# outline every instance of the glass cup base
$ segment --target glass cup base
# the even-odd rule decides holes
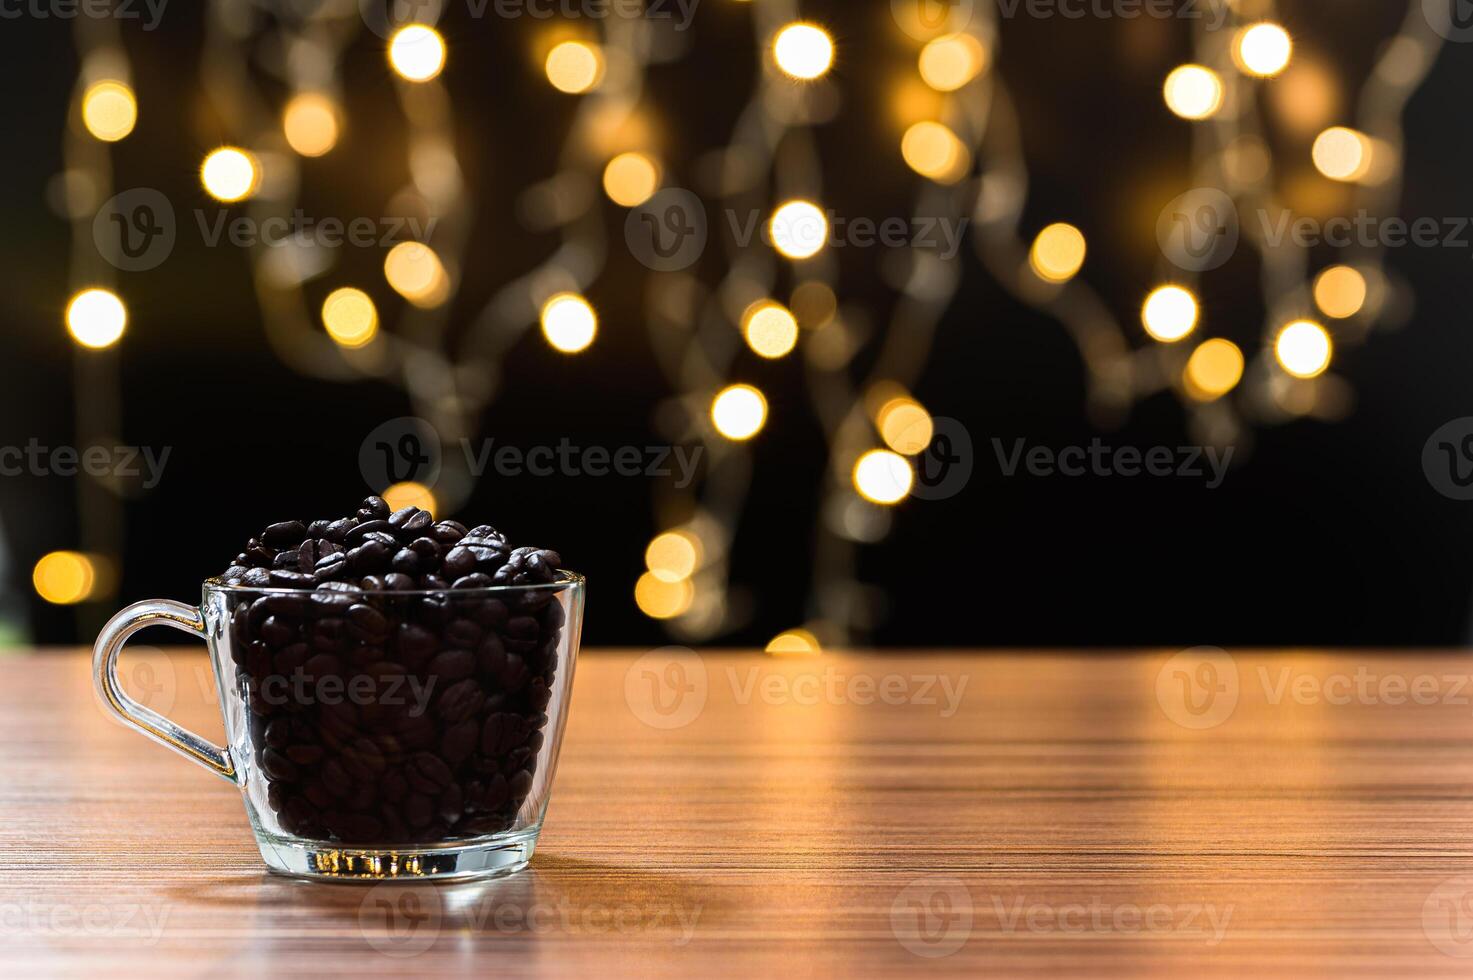
[[[261,856],[272,871],[292,876],[321,880],[374,883],[389,880],[418,881],[442,881],[497,877],[511,874],[526,868],[533,855],[540,827],[439,845],[375,846],[340,845],[257,832],[256,838]]]

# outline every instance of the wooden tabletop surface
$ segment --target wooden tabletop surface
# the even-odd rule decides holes
[[[579,664],[569,728],[542,842],[530,870],[500,881],[442,886],[319,884],[269,875],[258,860],[237,790],[107,719],[91,697],[88,658],[74,653],[13,652],[0,665],[0,975],[501,975],[874,976],[923,971],[997,975],[1473,975],[1473,659],[1466,655],[1244,654],[826,656],[785,660],[752,653],[589,652]],[[138,697],[207,735],[221,733],[215,693],[201,653],[142,649],[125,655],[125,676]]]

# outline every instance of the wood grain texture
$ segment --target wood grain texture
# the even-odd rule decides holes
[[[1286,651],[1195,664],[1152,653],[1105,656],[974,655],[842,656],[796,661],[743,653],[686,655],[585,652],[548,821],[532,869],[502,881],[442,886],[314,884],[265,873],[235,789],[107,719],[91,697],[88,660],[80,654],[0,655],[0,975],[488,975],[886,976],[915,971],[996,975],[1473,976],[1473,658],[1459,654],[1400,657]],[[203,734],[220,737],[216,695],[202,654],[145,652],[124,655],[134,693]]]

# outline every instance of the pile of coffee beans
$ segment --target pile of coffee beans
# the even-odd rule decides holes
[[[230,650],[248,712],[255,763],[267,786],[269,805],[285,832],[314,840],[390,844],[450,841],[510,830],[533,785],[565,622],[556,552],[510,545],[504,535],[487,524],[470,529],[411,506],[392,513],[385,500],[372,495],[347,519],[274,523],[251,540],[220,579],[233,586],[266,590],[230,592]],[[486,594],[486,586],[550,586]]]

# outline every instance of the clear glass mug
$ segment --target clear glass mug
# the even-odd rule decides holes
[[[331,584],[305,589],[243,587],[209,579],[199,608],[165,600],[134,603],[105,625],[94,647],[94,680],[99,697],[119,719],[239,786],[260,852],[267,865],[280,873],[331,878],[444,878],[511,873],[528,865],[546,810],[566,718],[581,630],[585,581],[577,574],[561,571],[554,583],[457,590],[365,591]],[[219,689],[227,746],[217,746],[136,702],[122,690],[117,673],[119,654],[131,634],[157,624],[195,634],[207,643]]]

